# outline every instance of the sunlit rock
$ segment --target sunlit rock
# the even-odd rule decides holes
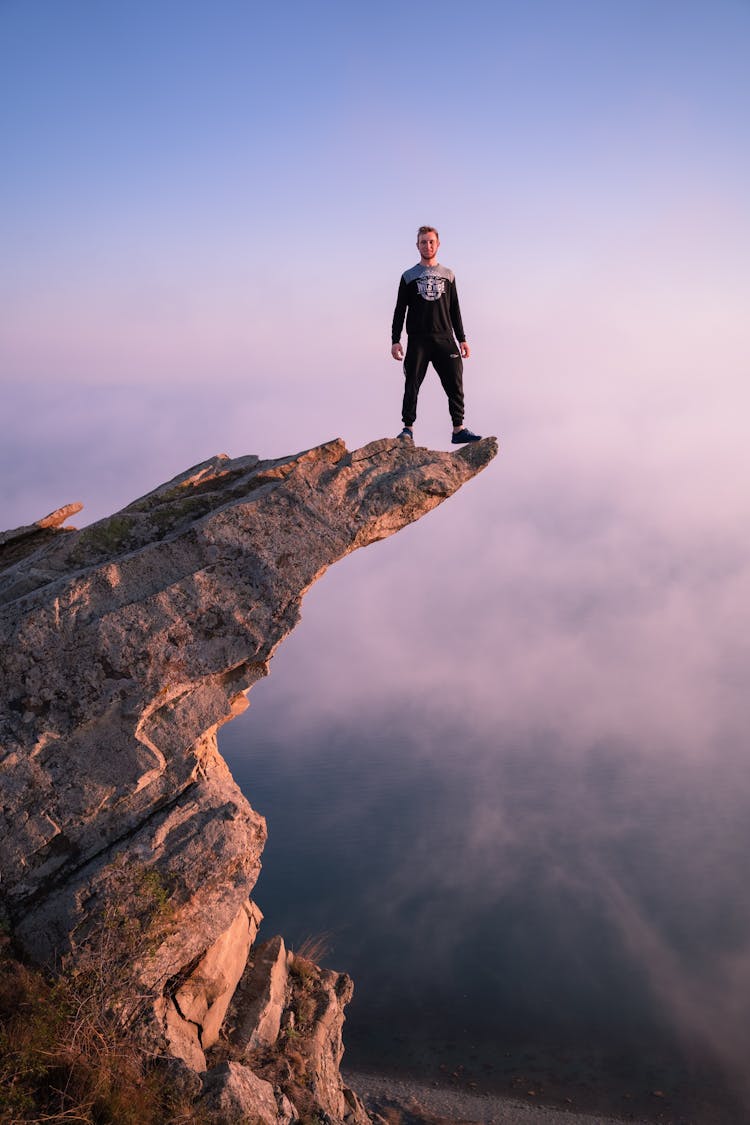
[[[212,1112],[214,1125],[235,1125],[239,1122],[260,1121],[269,1125],[288,1125],[298,1118],[293,1106],[282,1093],[277,1096],[271,1083],[259,1078],[247,1067],[232,1061],[218,1065],[208,1077],[203,1100],[204,1106]]]
[[[76,504],[0,537],[0,620],[2,708],[0,715],[0,887],[3,913],[16,940],[30,957],[48,964],[95,949],[114,958],[123,1018],[199,1071],[219,1031],[258,925],[249,898],[259,873],[267,826],[238,789],[217,748],[216,729],[244,709],[249,688],[267,673],[275,649],[299,620],[302,596],[330,565],[352,551],[392,534],[439,504],[489,463],[498,447],[489,437],[454,453],[437,453],[400,440],[382,439],[350,453],[339,439],[278,461],[217,456],[181,474],[113,515],[79,531],[60,527]],[[336,1047],[314,1080],[331,1092],[332,1117],[343,1111]],[[347,998],[338,992],[334,1012],[329,1004],[316,1018],[322,1027],[335,1029]]]
[[[254,950],[252,959],[248,962],[236,995],[237,1019],[232,1031],[232,1042],[243,1052],[263,1046],[274,1046],[280,1033],[282,1013],[287,1005],[288,965],[288,956],[282,937],[276,936]]]

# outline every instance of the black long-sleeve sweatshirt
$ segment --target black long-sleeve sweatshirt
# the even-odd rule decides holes
[[[425,266],[420,263],[404,272],[401,276],[392,326],[392,342],[397,343],[400,339],[406,315],[406,331],[409,336],[455,336],[459,342],[464,342],[465,338],[453,271],[440,265]]]

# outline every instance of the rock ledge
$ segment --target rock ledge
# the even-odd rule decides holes
[[[340,439],[277,461],[221,455],[195,466],[113,515],[79,531],[60,527],[81,505],[70,505],[26,527],[0,534],[0,636],[3,648],[0,726],[0,903],[15,940],[36,962],[51,964],[86,947],[111,924],[113,909],[134,923],[145,940],[122,959],[123,1015],[151,1042],[203,1073],[251,954],[261,915],[250,899],[266,835],[265,822],[240,793],[217,749],[216,729],[246,708],[246,693],[267,671],[274,651],[299,620],[302,596],[327,567],[347,554],[399,530],[436,506],[488,464],[498,450],[493,437],[451,453],[438,453],[395,439],[381,439],[350,453]],[[356,1095],[347,1099],[338,1073],[340,1021],[350,989],[321,976],[316,1020],[328,1053],[306,1059],[307,1072],[323,1074],[314,1096],[333,1121],[367,1121]],[[267,1005],[247,1038],[247,1050],[275,1047],[289,1006],[287,961],[281,970],[281,942],[269,991],[279,1008],[270,1017]],[[234,1103],[244,1088],[270,1114],[266,1080],[232,1060],[206,1084],[216,1105]],[[291,1120],[287,1097],[271,1086],[276,1114],[262,1120]]]

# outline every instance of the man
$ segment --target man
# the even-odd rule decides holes
[[[480,437],[464,426],[463,367],[462,359],[469,359],[470,349],[465,338],[453,272],[436,261],[440,243],[437,230],[429,226],[420,226],[416,245],[420,254],[420,262],[401,276],[393,319],[391,354],[395,360],[403,361],[405,384],[402,411],[403,428],[398,437],[413,440],[413,426],[416,419],[418,393],[430,362],[436,371],[447,396],[453,426],[452,443],[457,444],[479,441]],[[400,341],[405,316],[408,342],[405,358]]]

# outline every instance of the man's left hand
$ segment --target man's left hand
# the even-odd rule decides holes
[[[468,359],[471,355],[469,344],[465,341],[460,343],[460,351],[461,355],[464,359]]]

